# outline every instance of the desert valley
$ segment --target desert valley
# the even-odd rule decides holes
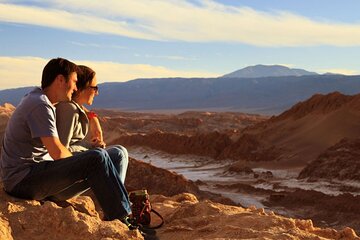
[[[166,220],[165,225],[157,231],[160,239],[357,239],[360,231],[360,164],[359,160],[360,150],[360,95],[346,95],[335,92],[325,95],[317,94],[276,116],[230,112],[211,112],[189,111],[178,114],[124,112],[113,110],[95,109],[101,118],[106,142],[110,144],[122,144],[128,148],[131,158],[126,184],[129,190],[145,188],[149,190],[154,208],[162,212]],[[43,204],[36,201],[24,201],[12,198],[2,192],[0,239],[25,239],[24,235],[35,234],[46,240],[50,233],[54,239],[76,239],[77,230],[88,239],[142,239],[140,235],[127,230],[118,222],[101,222],[101,212],[95,200],[85,196],[72,199],[72,206],[65,207],[50,203]],[[15,107],[6,103],[1,109],[1,135],[8,119]],[[45,214],[33,223],[39,211]],[[74,223],[65,233],[61,226],[69,226]],[[54,223],[47,223],[46,218],[54,219]],[[39,226],[52,226],[51,230]]]
[[[305,101],[297,104],[280,115],[271,117],[239,113],[191,112],[175,115],[120,113],[100,111],[106,120],[103,125],[108,132],[108,143],[120,143],[130,148],[130,155],[138,159],[183,175],[197,184],[200,189],[218,193],[245,207],[254,206],[295,218],[311,219],[319,226],[339,229],[348,226],[360,231],[359,213],[360,183],[358,153],[360,125],[360,95],[348,96],[336,92],[325,95],[317,94]]]
[[[153,207],[165,217],[165,225],[156,231],[159,239],[173,240],[182,239],[359,239],[360,227],[360,95],[356,94],[360,88],[359,76],[321,75],[299,69],[290,69],[286,67],[257,65],[214,79],[143,79],[120,83],[104,83],[99,85],[101,93],[93,110],[98,114],[103,128],[105,141],[108,145],[121,144],[129,150],[130,162],[125,183],[128,190],[148,189]],[[119,221],[102,221],[102,212],[91,191],[62,203],[29,201],[14,198],[1,191],[0,196],[0,239],[6,239],[71,239],[144,239],[138,232],[129,230]],[[18,102],[29,88],[21,88],[0,91],[0,137],[2,138],[6,125]],[[154,215],[154,223],[159,221]]]

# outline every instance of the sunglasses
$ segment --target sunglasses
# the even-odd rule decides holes
[[[100,91],[99,90],[99,87],[97,86],[88,86],[88,88],[90,88],[94,90],[96,92]]]

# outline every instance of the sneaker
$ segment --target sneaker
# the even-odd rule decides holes
[[[156,230],[144,227],[140,224],[136,224],[133,220],[127,216],[128,217],[124,217],[121,221],[123,223],[127,226],[128,226],[129,230],[139,230],[139,231],[144,238],[146,240],[157,240],[158,238],[156,235]]]
[[[149,235],[156,235],[156,230],[154,229],[148,228],[140,224],[138,225],[137,225],[139,230],[142,232],[143,232]]]
[[[145,226],[141,224],[137,223],[136,223],[135,219],[131,218],[128,218],[128,222],[132,225],[137,227],[140,231],[150,235],[156,235],[156,230]]]
[[[140,230],[139,230],[141,234],[144,238],[144,240],[159,240],[159,239],[156,235],[150,234],[146,234],[148,233],[143,232]]]
[[[138,226],[133,224],[130,222],[130,218],[127,216],[125,217],[120,221],[123,223],[130,229],[128,230],[133,230],[138,229]]]

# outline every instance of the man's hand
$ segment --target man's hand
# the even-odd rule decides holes
[[[46,148],[53,159],[56,160],[72,156],[72,153],[65,147],[64,147],[58,137],[42,137],[40,138],[43,144]]]

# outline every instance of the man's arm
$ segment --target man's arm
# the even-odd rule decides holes
[[[72,156],[72,154],[67,148],[63,146],[58,137],[41,137],[40,139],[48,151],[51,157],[55,160],[56,160]]]

